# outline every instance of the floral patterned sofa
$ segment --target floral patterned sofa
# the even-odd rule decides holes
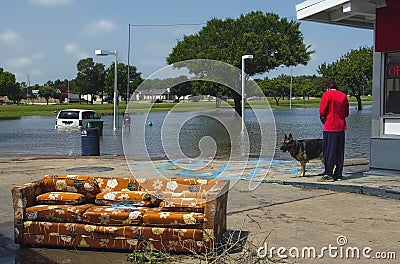
[[[48,175],[42,179],[13,188],[12,192],[14,211],[14,219],[15,239],[16,243],[28,245],[112,249],[123,250],[154,249],[172,252],[204,252],[214,249],[226,230],[226,210],[229,181],[190,179],[154,179],[110,178],[79,175]]]

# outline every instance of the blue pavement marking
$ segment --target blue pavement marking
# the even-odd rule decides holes
[[[196,170],[201,167],[205,165],[208,162],[204,160],[190,160],[190,162],[189,162],[186,160],[173,160],[175,161],[171,161],[174,165],[178,166],[180,166],[176,164],[190,164],[190,166],[183,169],[182,168],[182,173],[188,173],[191,171]]]
[[[218,178],[219,179],[236,180],[238,177],[223,175],[221,174],[228,170],[230,165],[238,165],[234,162],[221,162],[213,163],[213,165],[220,164],[218,168],[212,172],[204,173],[194,173],[193,170],[200,167],[209,162],[204,160],[199,160],[192,162],[190,167],[178,170],[174,168],[170,170],[169,167],[173,165],[180,166],[176,164],[182,163],[182,160],[173,160],[166,163],[156,168],[161,173],[181,175],[188,177],[192,177],[212,179]],[[269,166],[265,165],[260,165],[262,166],[257,166],[253,169],[252,169],[247,177],[248,180],[253,179],[263,168],[268,170]],[[257,164],[261,162],[258,160],[249,160],[244,164],[252,164],[256,163]],[[237,170],[234,171],[237,172]]]
[[[231,162],[225,162],[225,164],[224,164],[212,174],[215,178],[216,177],[226,170],[228,167],[230,163]]]
[[[274,159],[273,161],[272,159],[272,164],[282,164],[289,163],[293,163],[293,161],[291,160],[287,161],[289,160],[278,160]]]
[[[210,161],[206,160],[193,160],[177,159],[177,160],[146,161],[136,162],[130,166],[134,170],[149,170],[151,166],[160,173],[163,174],[170,174],[188,177],[212,179],[219,178],[217,179],[236,180],[251,180],[261,173],[265,170],[266,172],[270,169],[281,170],[290,172],[291,174],[295,174],[299,172],[299,168],[297,162],[290,160],[279,160],[265,161],[257,159],[251,159],[243,162],[239,161],[238,162],[232,161],[212,161],[211,165],[215,166],[216,170],[210,170],[207,172],[201,172],[202,167],[206,167]],[[309,168],[308,171],[320,170],[320,168]],[[247,168],[248,172],[243,173]]]
[[[266,169],[267,171],[270,167],[271,166],[266,166],[262,165],[264,166],[258,166],[256,167],[251,171],[246,179],[251,180],[257,175],[258,175],[261,170],[262,169]]]
[[[179,175],[183,175],[188,177],[207,178],[214,178],[217,176],[213,175],[216,173],[193,173],[192,170],[187,169],[183,169],[177,170],[178,169],[169,170],[168,168],[173,165],[177,165],[174,163],[178,163],[177,160],[175,161],[169,161],[165,164],[156,168],[160,173],[174,174]],[[199,166],[197,162],[196,167],[198,167]]]
[[[168,162],[161,166],[156,168],[157,170],[162,171],[160,170],[165,170],[172,165],[173,165],[173,161],[171,161],[169,160]]]
[[[295,168],[291,168],[290,171],[291,174],[298,174],[300,170],[300,168],[296,167]]]

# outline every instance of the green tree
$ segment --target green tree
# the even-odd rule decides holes
[[[34,84],[36,85],[31,86],[30,92],[31,91],[28,97],[31,101],[32,105],[33,104],[35,99],[37,99],[38,96],[37,95],[35,92],[36,91],[40,91],[38,90],[42,87],[38,84]]]
[[[284,98],[290,88],[290,82],[288,82],[287,77],[288,76],[282,75],[278,76],[278,77],[271,79],[266,78],[259,83],[260,88],[261,88],[265,95],[269,97],[273,97],[277,106],[279,106],[279,99]]]
[[[174,95],[178,97],[178,99],[179,101],[181,97],[186,96],[192,94],[193,88],[193,82],[192,82],[189,80],[188,80],[187,76],[179,76],[177,81],[181,83],[172,87],[171,86],[170,92],[173,96]]]
[[[9,100],[13,101],[14,104],[19,103],[25,96],[26,98],[26,93],[25,95],[26,90],[19,83],[15,83],[14,86],[13,90],[12,88],[11,90],[7,97],[8,97]]]
[[[45,98],[47,106],[49,103],[49,99],[53,97],[56,92],[56,91],[49,82],[45,84],[45,85],[40,87],[38,93],[39,96]]]
[[[129,93],[128,97],[130,97],[132,94],[143,81],[142,76],[141,78],[141,73],[136,70],[138,69],[134,66],[130,65],[129,68],[129,82],[130,80],[129,87]],[[123,80],[123,85],[124,83],[126,88],[127,87],[126,83],[127,79],[126,78],[124,82]],[[125,94],[126,93],[126,89],[125,88],[122,92]],[[128,68],[126,67],[125,67],[126,69]],[[127,77],[127,72],[126,75]]]
[[[299,29],[300,23],[282,18],[275,14],[258,11],[243,15],[236,19],[228,18],[225,20],[215,18],[210,20],[197,34],[186,36],[180,41],[179,41],[167,58],[167,63],[171,64],[182,61],[193,59],[206,59],[222,61],[241,69],[241,56],[247,54],[251,54],[254,56],[253,60],[246,61],[246,67],[245,72],[250,76],[263,73],[276,68],[281,65],[290,66],[295,66],[299,64],[306,65],[310,59],[310,55],[314,52],[309,50],[310,47],[303,43],[303,37]],[[240,86],[241,75],[236,77],[235,80],[234,90],[230,90],[235,103],[235,110],[241,115],[241,96],[238,90]],[[190,69],[192,73],[199,74],[203,73],[198,69]]]
[[[128,83],[127,85],[128,80],[127,75],[127,65],[122,63],[118,63],[117,68],[117,85],[118,95],[122,97],[125,101],[127,98],[127,89]],[[141,73],[137,72],[137,68],[134,66],[130,66],[129,71],[130,79],[129,94],[129,98],[131,95],[137,88],[143,80],[141,77]],[[113,94],[114,89],[115,67],[115,63],[112,63],[106,71],[105,84],[105,92],[110,95]]]
[[[324,84],[322,78],[322,77],[314,75],[311,76],[297,76],[293,78],[293,83],[295,84],[296,90],[296,95],[301,96],[302,96],[304,100],[307,96],[308,99],[311,96],[315,96],[319,97],[322,95]]]
[[[69,84],[69,89],[70,93],[79,94],[79,89],[77,84],[76,79],[73,79],[68,82],[70,83],[67,83],[67,89]]]
[[[202,94],[214,96],[218,97],[222,96],[226,96],[230,95],[229,88],[221,84],[209,81],[196,81],[192,82],[192,94],[194,95],[198,95]]]
[[[9,72],[3,70],[3,68],[0,68],[0,96],[7,96],[9,100],[13,101],[15,103],[20,100],[22,99],[21,96],[21,89],[20,85],[17,84],[16,81],[15,75]]]
[[[68,90],[69,84],[69,80],[66,79],[62,80],[58,79],[54,82],[53,86],[55,90],[55,95],[54,93],[53,98],[58,99],[60,103],[64,102],[67,97],[67,94],[63,93],[61,93],[61,90]],[[69,90],[72,91],[72,89]]]
[[[91,104],[93,104],[94,97],[99,93],[103,94],[105,79],[105,72],[104,68],[105,68],[104,64],[98,63],[94,63],[93,58],[87,58],[79,61],[77,65],[77,69],[78,71],[76,79],[77,89],[79,95],[86,94],[91,95]]]
[[[338,60],[330,64],[323,63],[318,69],[318,73],[322,74],[324,80],[335,80],[337,84],[349,94],[356,97],[358,104],[358,110],[362,110],[362,105],[361,96],[365,91],[370,92],[372,89],[373,57],[373,47],[361,47],[357,50],[352,50],[343,56]]]

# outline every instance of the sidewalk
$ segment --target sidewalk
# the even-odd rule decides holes
[[[262,180],[263,183],[272,183],[299,187],[347,192],[371,195],[396,199],[400,199],[400,172],[389,171],[369,170],[369,163],[367,159],[360,158],[356,159],[349,159],[345,161],[343,180],[334,182],[320,182],[320,174],[323,170],[322,164],[318,161],[311,161],[307,166],[307,171],[305,177],[299,177],[300,166],[299,162],[292,160],[286,160],[274,159],[271,164],[259,160],[253,159],[246,161],[226,161],[216,160],[211,163],[202,160],[196,161],[181,160],[167,161],[163,160],[159,161],[154,161],[150,164],[145,162],[135,162],[130,166],[138,175],[147,173],[155,169],[154,174],[164,175],[168,177],[185,177],[208,178],[214,178],[230,180],[234,182],[241,181],[253,181],[256,186],[256,180]]]
[[[311,168],[305,177],[298,177],[296,174],[298,170],[293,170],[296,166],[296,162],[292,162],[287,164],[291,169],[280,175],[270,174],[275,176],[267,177],[266,181],[273,183],[281,183],[286,185],[290,185],[298,187],[304,187],[318,189],[318,188],[336,191],[356,193],[398,199],[400,199],[400,172],[379,170],[369,170],[369,163],[367,159],[349,159],[345,161],[343,180],[341,181],[329,182],[320,182],[319,180],[321,176],[315,174],[321,173],[321,164],[315,161],[310,162],[307,167]]]
[[[290,160],[274,160],[269,168],[269,164],[253,160],[248,162],[222,161],[218,160],[213,162],[180,160],[137,161],[127,164],[125,158],[108,156],[89,157],[29,156],[24,155],[4,156],[0,157],[0,171],[1,183],[0,188],[0,263],[99,263],[126,263],[126,253],[37,248],[19,248],[13,242],[12,204],[10,191],[12,187],[41,178],[46,174],[58,174],[63,173],[102,176],[127,177],[132,176],[131,168],[135,177],[154,177],[161,174],[167,177],[197,177],[227,179],[231,180],[232,186],[228,196],[228,227],[233,241],[239,234],[247,240],[241,251],[224,256],[226,263],[254,263],[254,254],[267,243],[268,248],[314,247],[320,248],[329,244],[338,246],[337,238],[344,235],[350,247],[370,247],[376,252],[397,252],[396,258],[400,258],[399,236],[400,224],[399,216],[400,208],[400,176],[376,171],[368,171],[368,161],[364,159],[346,160],[344,180],[337,182],[318,182],[321,166],[320,162],[311,162],[305,177],[297,177],[300,163]],[[325,257],[321,259],[287,259],[288,263],[354,263],[354,259],[330,258]],[[268,174],[256,189],[249,191],[249,183],[268,170]],[[397,263],[396,260],[361,259],[361,263]],[[200,263],[200,259],[181,256],[173,262]]]

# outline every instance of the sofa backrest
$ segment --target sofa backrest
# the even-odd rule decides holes
[[[73,175],[61,174],[59,175],[47,175],[43,178],[42,185],[42,192],[68,192],[79,193],[84,195],[90,199],[94,198],[96,194],[100,192],[100,188],[97,182],[93,176],[79,175]]]
[[[160,178],[142,178],[137,180],[142,188],[146,191],[153,191],[160,194],[165,198],[201,198],[206,199],[210,194],[215,192],[219,193],[221,190],[221,181],[217,180],[201,179],[190,179],[174,178],[170,179]]]
[[[55,191],[74,192],[83,194],[89,199],[93,199],[98,193],[103,192],[128,191],[138,191],[147,192],[161,199],[181,198],[185,198],[209,199],[221,194],[222,189],[226,189],[226,185],[225,181],[214,180],[210,179],[190,179],[174,178],[170,179],[162,178],[141,178],[125,177],[121,178],[113,177],[98,177],[83,175],[73,175],[62,174],[58,175],[46,175],[43,180],[42,187],[43,192],[51,192]]]
[[[135,178],[122,178],[102,177],[96,177],[95,179],[102,192],[109,191],[144,191],[143,189]]]

